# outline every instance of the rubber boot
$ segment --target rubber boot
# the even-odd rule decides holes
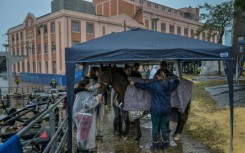
[[[151,148],[150,148],[152,152],[157,152],[158,148],[158,141],[155,142],[153,141]]]
[[[168,133],[169,132],[162,132],[162,146],[163,150],[167,149],[169,145],[168,142],[169,144],[168,138],[169,140]]]

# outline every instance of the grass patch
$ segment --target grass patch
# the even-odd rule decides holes
[[[185,131],[192,137],[207,146],[211,148],[214,152],[221,153],[226,153],[230,152],[230,114],[229,107],[223,108],[218,107],[215,100],[214,101],[207,91],[203,88],[207,87],[220,85],[227,84],[227,81],[219,81],[215,81],[201,82],[195,82],[193,86],[192,95],[192,100],[190,113],[189,118],[185,127]],[[235,153],[245,153],[245,144],[244,146],[245,138],[245,107],[236,107],[234,110],[234,116],[233,151]],[[243,81],[239,83],[245,83]]]

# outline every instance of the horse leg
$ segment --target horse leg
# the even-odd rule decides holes
[[[124,116],[124,120],[125,126],[124,137],[126,137],[129,132],[129,125],[130,125],[128,112],[129,111],[125,111],[123,112]]]
[[[140,125],[140,119],[136,119],[134,120],[136,127],[136,132],[137,132],[135,140],[136,142],[140,142],[139,141],[142,136]]]
[[[120,110],[117,106],[113,105],[115,114],[115,117],[113,122],[114,128],[114,134],[118,133],[120,136],[122,133],[122,119]]]
[[[182,133],[184,128],[184,126],[188,118],[189,111],[190,105],[190,101],[189,103],[184,112],[185,113],[182,113],[178,112],[178,118],[179,116],[178,123],[177,128],[176,128],[174,140],[176,140],[176,141],[180,139]]]

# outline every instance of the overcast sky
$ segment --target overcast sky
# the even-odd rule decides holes
[[[0,0],[0,47],[0,51],[5,51],[5,48],[1,45],[7,43],[7,38],[5,34],[7,33],[8,29],[18,25],[22,24],[24,20],[28,13],[29,12],[33,14],[37,17],[39,17],[46,14],[51,12],[51,1],[53,0]],[[203,5],[206,2],[210,4],[215,5],[224,1],[226,0],[149,0],[156,3],[157,3],[174,8],[188,7],[189,6],[195,7],[199,5]],[[91,2],[93,0],[86,0]]]

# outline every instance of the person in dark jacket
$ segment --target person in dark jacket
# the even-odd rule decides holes
[[[143,78],[142,77],[142,76],[140,72],[139,73],[139,68],[140,64],[136,62],[137,63],[134,63],[132,72],[130,72],[132,73],[128,75],[131,77]],[[136,135],[135,142],[137,142],[137,144],[140,140],[140,139],[142,136],[140,125],[140,119],[135,119],[134,122],[136,126],[136,132],[137,130]]]
[[[140,78],[142,78],[142,76],[140,72],[139,71],[140,64],[136,62],[137,63],[134,63],[132,72],[130,76]]]
[[[167,149],[168,147],[168,127],[167,125],[168,121],[168,117],[172,109],[172,107],[170,101],[171,92],[176,89],[179,84],[179,80],[177,79],[176,79],[172,82],[170,82],[166,81],[166,75],[164,71],[163,70],[159,70],[156,74],[156,76],[157,80],[147,83],[134,83],[134,81],[129,82],[131,85],[135,85],[137,88],[149,90],[152,92],[152,99],[150,113],[151,113],[152,127],[152,137],[153,141],[152,150],[156,151],[158,147],[158,133],[159,125],[162,133],[162,145],[163,149]]]
[[[50,83],[50,85],[52,89],[56,89],[57,83],[55,79],[53,77],[52,80]]]

